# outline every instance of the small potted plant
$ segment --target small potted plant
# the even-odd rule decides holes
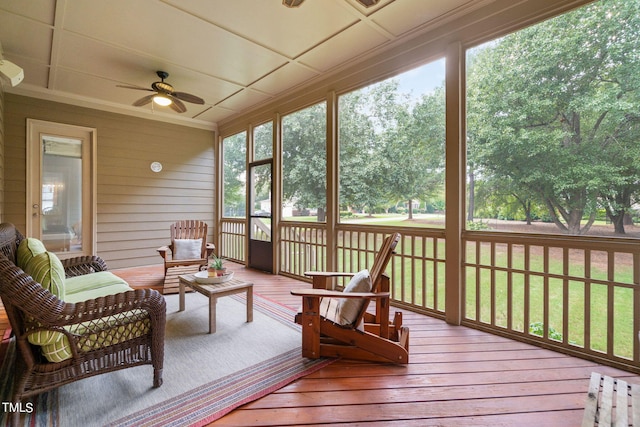
[[[223,259],[212,254],[209,261],[208,272],[208,277],[215,277],[224,276],[226,273],[226,269],[223,265]]]

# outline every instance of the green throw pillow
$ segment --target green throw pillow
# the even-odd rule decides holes
[[[50,292],[55,295],[61,300],[65,300],[65,290],[64,286],[65,276],[65,271],[60,259],[53,253],[49,252],[45,252],[33,257],[25,266],[24,271],[28,274],[37,282]]]
[[[62,300],[65,298],[65,291],[64,287],[65,273],[63,265],[57,256],[53,253],[46,251],[32,257],[24,267],[24,271],[45,288]],[[65,336],[59,332],[48,330],[30,333],[28,337],[29,342],[36,345],[47,345],[57,350],[52,352],[60,352],[60,345]],[[50,361],[60,361],[71,356],[65,351],[62,359],[57,360],[47,357]]]
[[[34,257],[43,253],[47,251],[43,243],[39,240],[35,238],[27,238],[21,241],[18,247],[17,254],[17,266],[24,270],[29,261]]]

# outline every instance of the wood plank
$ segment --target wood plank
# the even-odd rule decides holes
[[[636,426],[640,426],[640,386],[636,384],[631,384],[631,390],[632,410],[632,414],[631,418],[632,420],[632,425]]]
[[[561,411],[575,409],[578,405],[581,409],[584,401],[584,393],[540,396],[533,401],[529,396],[523,397],[468,399],[463,398],[432,402],[372,404],[354,406],[348,405],[331,405],[300,408],[277,408],[277,423],[267,425],[302,425],[322,420],[326,423],[362,423],[398,420],[429,420],[435,418],[467,418],[468,422],[472,417],[501,414],[516,414],[523,418],[535,416],[535,412]],[[254,426],[261,425],[273,415],[274,408],[253,410],[235,411],[223,418],[220,423],[211,423],[215,425]],[[574,425],[577,423],[565,419],[563,426]]]
[[[628,385],[625,380],[617,379],[616,384],[615,422],[615,427],[628,427],[628,396],[629,390]]]
[[[601,378],[600,373],[592,372],[589,387],[587,395],[587,400],[585,404],[585,408],[583,416],[582,427],[593,427],[594,425],[597,414],[598,400]]]
[[[613,377],[605,376],[602,384],[602,388],[600,402],[598,409],[598,425],[607,426],[611,426],[612,424],[613,389],[614,384]]]

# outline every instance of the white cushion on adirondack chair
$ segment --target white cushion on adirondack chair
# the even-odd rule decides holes
[[[358,314],[362,307],[367,301],[365,299],[343,298],[323,298],[320,304],[320,314],[324,317],[340,325],[352,325],[355,321]],[[369,271],[365,269],[355,274],[351,279],[348,285],[344,288],[343,293],[351,293],[349,292],[363,293],[370,292],[372,288],[372,283]]]
[[[173,259],[178,260],[194,259],[198,259],[202,258],[202,239],[174,239],[174,248]]]

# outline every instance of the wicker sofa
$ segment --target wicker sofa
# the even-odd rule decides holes
[[[11,224],[3,222],[0,226],[0,293],[17,346],[13,399],[16,403],[27,397],[91,376],[148,363],[153,366],[153,387],[159,387],[162,383],[166,306],[164,298],[155,290],[131,289],[126,283],[109,272],[103,260],[95,255],[61,260],[48,252],[41,254],[24,251],[27,245],[38,246],[34,239],[27,239]],[[61,351],[52,355],[44,349],[47,345]],[[26,263],[30,275],[17,265]],[[59,264],[63,267],[63,273],[54,267]],[[40,283],[33,276],[40,278]]]

